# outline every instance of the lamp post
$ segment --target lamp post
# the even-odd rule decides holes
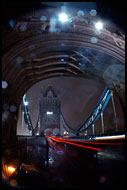
[[[101,118],[102,128],[102,132],[104,135],[104,127],[103,116],[103,112],[101,114]]]
[[[113,93],[112,91],[111,95],[113,108],[115,119],[116,121],[116,111],[114,101],[113,97]],[[115,122],[116,130],[117,132],[118,129],[117,122]]]

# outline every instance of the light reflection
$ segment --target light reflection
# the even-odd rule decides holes
[[[11,20],[9,20],[9,25],[12,27],[10,28],[14,28],[16,23],[17,22],[13,19]]]
[[[9,116],[9,112],[8,111],[4,111],[2,114],[2,121],[6,121],[7,120]]]
[[[56,151],[56,154],[61,155],[65,154],[64,153],[64,151],[60,150]]]
[[[84,16],[84,11],[80,10],[77,12],[78,17],[79,16]]]
[[[61,13],[59,16],[59,20],[64,23],[65,22],[67,22],[69,20],[67,15],[65,13]]]
[[[19,64],[23,62],[23,57],[19,56],[16,58],[16,62]]]
[[[8,166],[8,171],[13,173],[16,169],[14,167],[10,166]]]
[[[41,16],[40,19],[40,21],[46,21],[47,19],[47,17],[45,16]]]
[[[90,12],[91,17],[92,16],[96,16],[97,15],[97,11],[95,9],[91,9]]]
[[[103,26],[102,22],[99,21],[95,23],[95,28],[99,30],[100,30],[104,27]]]
[[[100,140],[105,140],[109,139],[107,140],[112,139],[125,139],[125,135],[116,135],[112,136],[106,136],[100,137],[96,137],[93,139]]]
[[[58,142],[62,142],[76,146],[85,148],[95,150],[101,151],[103,149],[91,147],[90,146],[86,146],[75,143],[70,142],[59,138],[55,138],[48,136],[45,137],[48,138],[49,138],[53,140],[54,141]],[[53,147],[56,148],[58,147]],[[58,150],[58,149],[57,148],[57,150]]]
[[[16,106],[12,105],[11,107],[10,105],[10,112],[16,112],[17,109]]]
[[[22,25],[18,28],[22,31],[26,31],[27,29],[27,28],[26,24],[20,24]]]
[[[15,185],[16,187],[18,183],[17,183],[16,179],[11,179],[10,184],[10,185],[15,187]]]
[[[97,43],[98,42],[98,38],[96,37],[91,37],[91,42],[93,43]]]
[[[101,34],[101,30],[97,30],[97,29],[94,31],[96,35],[100,35]]]
[[[3,89],[7,88],[8,84],[6,81],[2,81],[2,87]]]

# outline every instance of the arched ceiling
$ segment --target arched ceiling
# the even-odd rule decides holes
[[[17,106],[17,113],[22,98],[25,92],[36,83],[42,80],[53,77],[66,76],[84,77],[100,81],[105,84],[118,93],[118,94],[124,105],[125,79],[125,72],[124,68],[125,62],[125,46],[124,35],[118,30],[117,33],[113,33],[105,28],[99,33],[95,30],[94,23],[96,19],[92,17],[87,18],[84,16],[77,15],[77,11],[71,8],[67,9],[71,16],[70,22],[63,24],[58,21],[58,12],[62,9],[58,8],[42,9],[23,15],[16,19],[16,23],[7,30],[6,26],[3,30],[3,44],[2,73],[2,81],[6,81],[8,85],[7,88],[3,89],[2,96],[4,104]],[[43,16],[45,16],[46,20],[45,21]]]

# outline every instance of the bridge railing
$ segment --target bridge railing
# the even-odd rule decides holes
[[[79,135],[79,134],[81,135],[95,124],[95,123],[99,118],[101,115],[101,119],[102,118],[104,110],[107,105],[112,94],[112,91],[107,87],[106,87],[103,93],[96,106],[93,110],[92,112],[86,121],[76,130],[69,126],[69,125],[65,119],[63,115],[61,110],[60,109],[60,113],[65,124],[65,125],[62,126],[68,131],[68,132],[73,134],[75,135]],[[28,109],[28,105],[24,105],[23,103],[22,107],[24,111],[24,119],[27,125],[29,130],[32,130],[32,134],[34,135],[34,132],[37,127],[37,124],[35,128],[33,128],[33,127],[30,116]],[[23,102],[26,101],[26,96],[25,94],[23,101]],[[102,124],[103,126],[103,121]]]

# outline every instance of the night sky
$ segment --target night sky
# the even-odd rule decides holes
[[[92,9],[96,9],[97,11],[97,16],[98,16],[107,22],[111,24],[114,24],[122,30],[123,33],[125,30],[125,2],[112,1],[106,2],[108,1],[88,2],[45,2],[39,2],[35,1],[35,2],[20,1],[11,2],[3,1],[2,4],[2,23],[4,24],[8,24],[8,21],[12,19],[16,19],[16,18],[29,12],[43,8],[51,8],[64,5],[73,9],[75,9],[75,8],[80,10],[89,11]]]
[[[33,126],[35,127],[38,117],[39,106],[40,90],[45,90],[50,83],[54,88],[59,94],[61,101],[61,109],[65,118],[70,126],[74,128],[78,128],[87,118],[96,105],[105,87],[104,85],[92,80],[78,78],[62,77],[60,78],[54,78],[45,80],[38,83],[28,90],[27,94],[27,98],[29,103],[29,109]],[[121,29],[123,33],[125,29],[125,7],[124,2],[119,3],[115,1],[113,2],[72,2],[38,2],[5,2],[5,0],[2,4],[2,22],[4,25],[8,25],[8,21],[12,19],[16,19],[16,18],[29,12],[43,8],[47,8],[47,4],[49,8],[54,8],[51,6],[58,6],[65,5],[72,8],[86,11],[90,11],[92,9],[97,9],[97,17],[101,18],[108,26],[111,30],[110,26],[116,26]],[[104,115],[105,124],[108,128],[110,122],[110,128],[114,128],[114,118],[111,100],[105,110],[105,117]],[[117,123],[121,129],[124,128],[122,109],[118,100],[117,96],[115,96],[115,101],[117,116]],[[21,108],[19,111],[19,115],[18,128],[21,128]],[[97,125],[100,126],[100,121],[97,121]]]
[[[54,78],[45,80],[40,82],[36,84],[27,91],[26,96],[27,94],[27,99],[29,103],[29,109],[32,122],[33,126],[35,127],[37,122],[39,111],[39,102],[41,89],[44,92],[48,86],[48,85],[52,85],[54,89],[59,96],[61,101],[61,109],[65,119],[71,127],[76,129],[80,127],[89,116],[91,112],[92,112],[105,88],[106,87],[102,84],[93,80],[80,78],[72,77],[63,77],[59,78]],[[114,129],[115,127],[115,121],[112,103],[112,101],[110,100],[104,112],[104,118],[105,128],[109,128],[109,124],[110,125],[110,129]],[[115,106],[116,104],[117,119],[116,121],[120,128],[123,128],[124,125],[123,120],[123,116],[121,107],[119,102],[117,96],[114,96]],[[21,118],[22,114],[20,108],[19,115],[18,128],[22,129]],[[101,121],[100,118],[97,122],[96,126],[100,128],[100,133],[101,131]]]

